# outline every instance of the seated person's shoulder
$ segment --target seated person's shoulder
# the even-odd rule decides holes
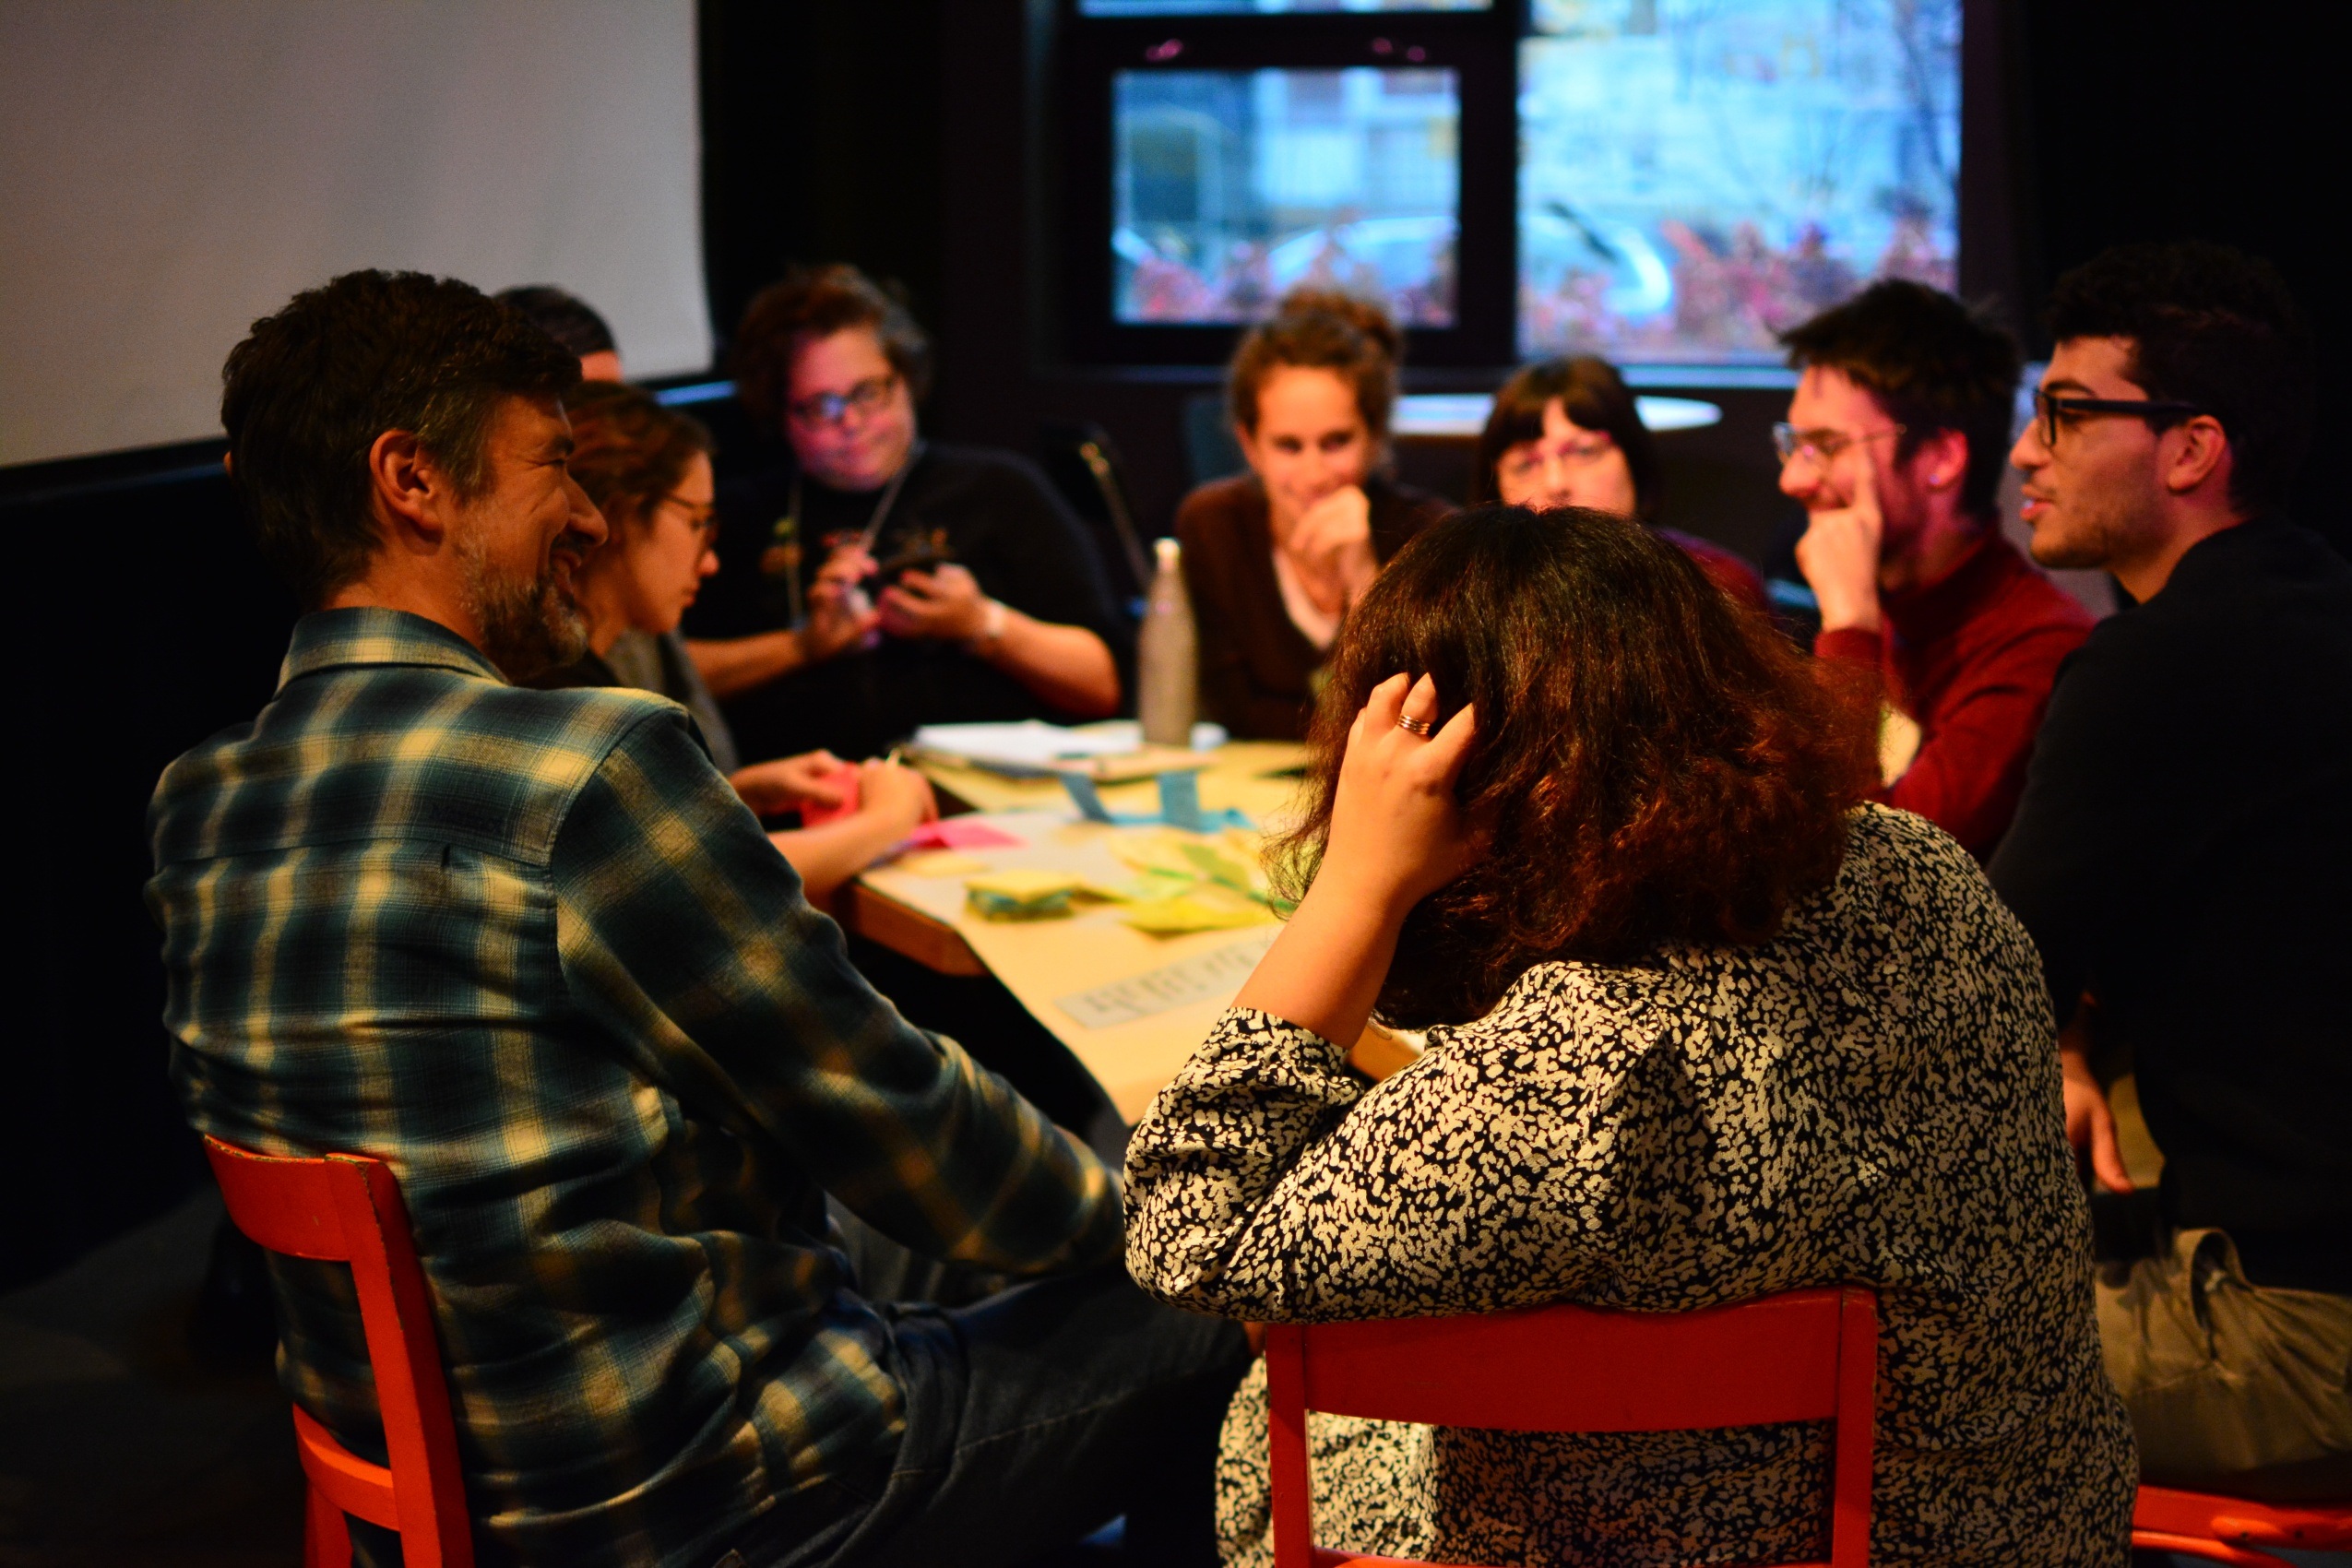
[[[1063,510],[1059,497],[1039,466],[1023,455],[1007,449],[981,445],[928,443],[917,473],[924,491],[932,497],[963,496],[977,502]]]
[[[1979,864],[1955,838],[1924,816],[1878,802],[1864,802],[1848,812],[1846,855],[1834,884],[1837,902],[1867,905],[1890,923],[1900,924],[1914,915],[1942,910],[1948,918],[1954,903],[1972,908],[1991,903],[1990,891]]]
[[[668,697],[636,687],[590,684],[505,687],[498,700],[501,722],[535,737],[539,743],[606,753],[642,726],[666,713],[683,716],[685,709]]]
[[[2007,600],[2005,617],[2035,630],[2067,632],[2078,642],[2097,624],[2089,610],[2003,540],[1997,545],[2012,556],[2016,564],[2001,596]]]
[[[1182,499],[1176,514],[1177,536],[1188,550],[1196,546],[1213,549],[1227,546],[1243,537],[1254,520],[1261,526],[1266,504],[1254,478],[1247,474],[1240,474],[1197,485]]]

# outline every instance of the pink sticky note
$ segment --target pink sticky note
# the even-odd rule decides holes
[[[803,827],[814,827],[850,815],[858,810],[861,802],[860,771],[856,764],[845,764],[826,779],[842,792],[840,802],[833,806],[825,806],[812,802],[802,807],[801,817]]]
[[[950,849],[1025,848],[1025,841],[996,826],[963,818],[949,818],[920,826],[905,843],[911,849]]]

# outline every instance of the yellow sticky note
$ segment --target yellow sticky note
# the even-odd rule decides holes
[[[1125,924],[1156,936],[1243,927],[1262,923],[1273,919],[1271,912],[1259,904],[1212,902],[1190,895],[1136,904],[1120,917]]]

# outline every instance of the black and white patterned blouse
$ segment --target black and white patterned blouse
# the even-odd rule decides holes
[[[1965,851],[1923,819],[1874,805],[1854,812],[1843,869],[1762,946],[1669,949],[1637,966],[1550,963],[1527,971],[1485,1019],[1432,1031],[1421,1060],[1370,1087],[1328,1040],[1260,1013],[1231,1011],[1144,1119],[1127,1159],[1128,1267],[1146,1289],[1180,1305],[1254,1320],[1316,1321],[1486,1311],[1567,1300],[1616,1308],[1687,1311],[1803,1286],[1858,1279],[1880,1290],[1882,1323],[1871,1552],[1873,1562],[2123,1563],[2136,1471],[2130,1427],[2103,1369],[2093,1313],[2087,1209],[2065,1138],[2050,1012],[2035,949]],[[1322,1417],[1314,1424],[1318,1544],[1479,1563],[1755,1563],[1826,1553],[1826,1425],[1813,1423],[1702,1432],[1549,1435],[1408,1428]],[[1265,1444],[1262,1373],[1253,1373],[1229,1418],[1218,1489],[1229,1558],[1265,1561]]]

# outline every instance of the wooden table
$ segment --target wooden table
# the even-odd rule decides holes
[[[1089,1025],[1061,1004],[1063,999],[1233,948],[1254,936],[1263,943],[1273,926],[1155,937],[1121,923],[1118,906],[1089,907],[1065,919],[1011,922],[982,920],[968,910],[963,883],[969,871],[926,876],[893,863],[872,869],[845,890],[838,912],[845,926],[944,973],[992,974],[1094,1074],[1123,1116],[1133,1122],[1204,1039],[1248,970],[1244,962],[1219,992],[1125,1021]],[[1124,829],[1083,822],[1056,780],[1012,780],[976,770],[924,765],[932,780],[980,809],[980,817],[1025,840],[1022,848],[957,851],[993,869],[1031,866],[1118,881],[1124,874],[1112,852],[1113,837]],[[1203,809],[1238,808],[1252,817],[1261,833],[1287,820],[1298,780],[1280,774],[1303,761],[1304,748],[1289,742],[1229,742],[1199,778]],[[1103,801],[1115,813],[1149,813],[1158,804],[1153,781],[1102,787]]]

